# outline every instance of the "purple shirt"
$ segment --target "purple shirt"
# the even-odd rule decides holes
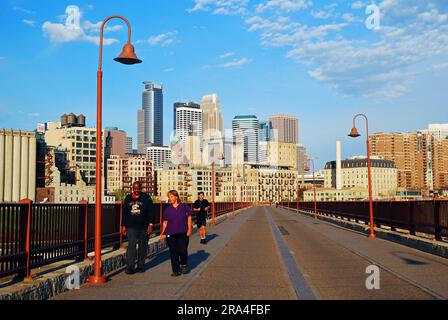
[[[168,206],[164,211],[163,220],[168,222],[168,224],[165,233],[167,236],[180,233],[186,233],[188,230],[188,217],[191,216],[191,210],[188,204],[180,203],[176,208],[172,205]]]

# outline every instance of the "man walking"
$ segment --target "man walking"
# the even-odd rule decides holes
[[[123,206],[122,229],[122,233],[128,235],[128,244],[126,256],[126,274],[133,274],[136,272],[144,272],[144,265],[148,244],[149,236],[152,231],[152,223],[154,216],[154,209],[151,197],[147,194],[142,192],[142,185],[139,181],[133,183],[132,189],[132,193],[126,196]],[[137,269],[135,269],[135,264],[137,253],[137,243],[138,245],[138,258]]]
[[[198,198],[193,205],[193,211],[197,213],[197,217],[196,221],[197,223],[197,227],[199,231],[201,239],[200,242],[201,244],[205,244],[207,243],[206,238],[206,223],[207,213],[210,209],[210,205],[208,201],[204,198],[204,194],[205,193],[201,192],[198,194]]]

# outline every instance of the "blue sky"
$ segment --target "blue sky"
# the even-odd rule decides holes
[[[300,139],[312,155],[320,158],[319,165],[334,158],[335,140],[343,140],[343,157],[365,153],[364,139],[350,140],[346,136],[350,129],[353,114],[364,111],[370,118],[372,132],[425,129],[428,123],[448,123],[448,3],[443,0],[388,0],[376,1],[381,14],[380,29],[372,30],[365,27],[366,7],[375,1],[254,0],[112,0],[106,1],[2,0],[0,7],[0,127],[33,130],[38,122],[58,121],[60,114],[70,112],[86,114],[88,125],[95,125],[98,22],[111,14],[121,14],[130,20],[133,28],[133,41],[143,64],[129,67],[114,63],[111,59],[118,55],[126,38],[126,28],[117,20],[108,25],[104,58],[104,126],[117,126],[136,138],[136,113],[141,104],[142,81],[149,80],[164,84],[165,101],[165,141],[168,142],[172,127],[172,105],[175,101],[192,100],[198,102],[203,95],[216,92],[220,96],[226,128],[231,128],[231,119],[238,114],[255,114],[262,120],[275,113],[286,113],[298,116],[300,120]],[[79,6],[81,28],[75,32],[66,28],[66,8],[71,5]]]

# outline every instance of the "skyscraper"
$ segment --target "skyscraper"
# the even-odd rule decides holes
[[[126,139],[126,152],[124,153],[128,154],[132,154],[133,152],[133,138],[129,136],[127,136]]]
[[[429,125],[429,129],[411,132],[393,133],[376,133],[370,136],[371,151],[372,155],[380,156],[388,160],[392,160],[396,163],[398,171],[398,187],[409,190],[417,190],[422,191],[424,196],[429,196],[431,191],[448,190],[448,139],[446,138],[448,131],[448,125],[438,124],[440,125]]]
[[[298,144],[299,142],[299,137],[298,118],[294,116],[287,115],[281,114],[283,115],[272,115],[269,119],[269,121],[272,125],[273,132],[275,141],[282,142]]]
[[[260,121],[259,140],[262,141],[270,141],[272,138],[272,123],[269,121],[262,121],[261,123]]]
[[[202,111],[199,105],[193,102],[185,103],[178,102],[174,104],[174,127],[176,134],[180,137],[182,141],[185,141],[186,136],[196,136],[202,138]]]
[[[253,115],[243,115],[234,117],[232,121],[232,127],[235,144],[238,144],[239,140],[241,139],[244,145],[244,162],[254,163],[258,163],[259,149],[259,121],[257,117]]]
[[[217,94],[211,94],[203,97],[201,102],[203,130],[203,149],[205,157],[205,164],[214,162],[217,164],[224,165],[223,155],[225,158],[224,141],[223,121],[220,102]]]
[[[138,110],[137,120],[138,124],[138,153],[146,153],[146,147],[153,146],[163,146],[163,86],[154,84],[154,83],[148,81],[144,82],[145,88],[142,94],[142,109]]]
[[[221,109],[221,105],[217,94],[210,94],[212,95],[207,95],[202,98],[201,104],[201,108],[203,112],[203,128],[206,138],[211,135],[216,134],[211,131],[218,131],[222,137],[223,133],[223,122]]]
[[[120,130],[116,127],[108,127],[106,128],[105,129],[106,139],[106,143],[109,143],[110,153],[112,155],[117,155],[121,157],[124,157],[126,153],[126,144],[127,134],[124,130]]]

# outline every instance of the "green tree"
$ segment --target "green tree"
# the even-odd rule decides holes
[[[124,201],[125,198],[127,194],[124,189],[117,189],[119,190],[115,190],[112,194],[114,197],[115,195],[116,201]]]

